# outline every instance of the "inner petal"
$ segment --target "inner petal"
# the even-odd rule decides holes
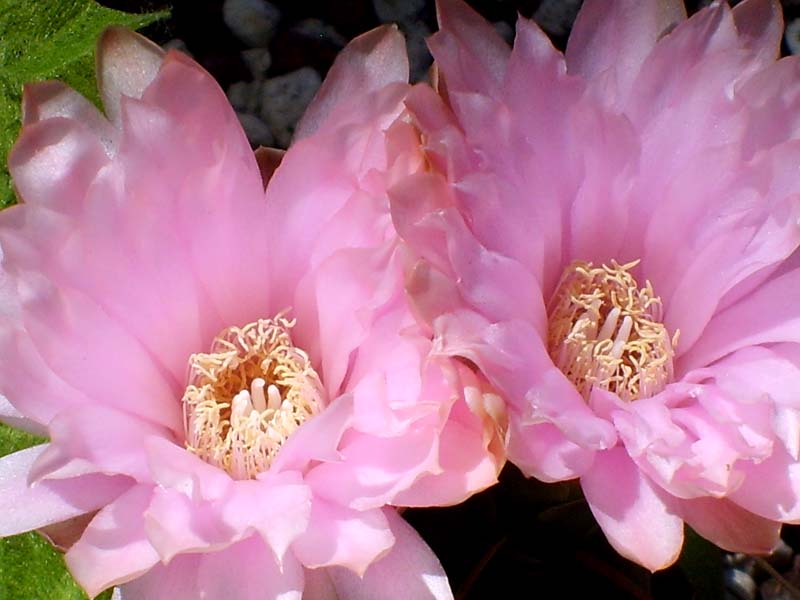
[[[305,352],[293,344],[290,332],[295,323],[281,316],[271,319],[262,319],[244,326],[227,328],[214,339],[210,353],[191,355],[189,363],[189,381],[182,400],[187,449],[207,462],[225,470],[236,479],[250,479],[267,470],[283,444],[294,431],[324,408],[324,393],[321,381]]]
[[[612,260],[610,266],[605,264],[595,267],[590,263],[575,261],[565,270],[548,306],[548,351],[555,364],[570,380],[587,401],[593,387],[597,386],[617,394],[622,400],[631,401],[659,393],[673,377],[674,348],[678,341],[679,331],[671,338],[662,322],[662,304],[648,280],[641,288],[630,272],[639,261],[621,265]]]

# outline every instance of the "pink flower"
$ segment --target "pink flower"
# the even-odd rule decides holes
[[[482,415],[484,382],[461,365],[429,356],[432,341],[410,313],[402,283],[403,254],[391,222],[385,188],[392,179],[423,165],[417,138],[402,115],[408,69],[402,36],[387,27],[361,36],[343,52],[297,133],[301,140],[286,154],[265,195],[258,166],[224,94],[203,70],[180,53],[166,53],[124,30],[109,29],[100,43],[99,78],[108,120],[75,92],[56,82],[31,85],[25,93],[23,130],[8,162],[23,203],[0,213],[0,356],[1,415],[49,435],[51,442],[0,459],[1,536],[64,522],[80,536],[65,555],[69,569],[90,596],[120,583],[124,600],[300,598],[304,588],[313,598],[452,597],[437,558],[386,503],[416,505],[454,503],[494,482],[503,459],[494,422]],[[70,519],[89,513],[88,525]]]
[[[438,353],[472,361],[507,400],[509,415],[508,457],[527,474],[548,482],[578,478],[594,515],[615,549],[654,571],[671,564],[681,551],[684,522],[725,549],[767,553],[777,539],[781,523],[800,521],[800,271],[796,249],[800,243],[800,87],[798,58],[776,59],[782,32],[779,5],[768,0],[747,0],[733,8],[717,3],[686,20],[682,1],[586,0],[563,57],[533,23],[520,18],[512,51],[484,20],[458,0],[439,0],[440,31],[431,40],[445,103],[435,107],[430,90],[417,89],[407,101],[423,134],[434,172],[412,174],[392,191],[396,226],[420,258],[408,280],[419,313],[432,325]]]

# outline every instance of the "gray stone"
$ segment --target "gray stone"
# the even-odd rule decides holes
[[[744,572],[736,569],[726,569],[723,573],[724,587],[725,591],[731,596],[737,600],[755,600],[758,590],[755,582],[751,576]]]
[[[334,46],[342,48],[346,45],[347,39],[340,34],[334,27],[316,18],[309,18],[301,21],[292,27],[292,31],[306,38],[314,38],[329,43]]]
[[[189,56],[193,56],[192,55],[186,44],[182,39],[178,38],[174,38],[166,42],[162,46],[164,50],[177,50]]]
[[[800,18],[792,20],[788,23],[785,29],[785,42],[791,54],[795,55],[800,54]]]
[[[414,22],[403,26],[402,29],[406,38],[406,43],[409,59],[410,81],[414,83],[425,80],[432,62],[432,57],[427,46],[426,40],[432,33],[425,23],[419,22]]]
[[[250,82],[240,81],[230,85],[227,91],[228,100],[237,112],[256,113],[259,111],[261,102],[261,90],[262,82],[258,81]]]
[[[251,47],[266,47],[269,43],[273,36],[280,18],[280,10],[271,3],[264,0],[225,0],[223,7],[223,19],[232,32],[244,43]]]
[[[556,36],[565,36],[571,29],[581,4],[582,0],[542,0],[539,6],[533,16],[534,21],[545,31]]]
[[[274,145],[274,138],[269,127],[258,117],[251,114],[238,112],[237,115],[250,143],[255,147],[261,146],[270,147]]]
[[[279,147],[288,147],[296,125],[321,84],[321,78],[315,70],[309,67],[304,67],[298,70],[265,81],[262,88],[261,117],[271,130]]]
[[[423,11],[427,0],[373,0],[373,7],[378,18],[381,23],[401,23],[405,24],[411,21]]]
[[[252,48],[246,50],[241,53],[243,60],[247,66],[255,80],[263,80],[266,76],[267,72],[272,64],[272,58],[268,48]]]
[[[511,45],[513,43],[515,36],[515,29],[508,23],[504,21],[498,21],[492,24],[495,29],[504,40]]]

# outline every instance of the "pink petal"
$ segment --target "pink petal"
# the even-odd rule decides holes
[[[35,122],[24,127],[8,158],[9,169],[19,196],[26,202],[45,205],[52,209],[73,214],[83,205],[87,190],[99,171],[110,162],[101,140],[83,122],[60,117],[54,117],[43,121]]]
[[[782,342],[800,342],[800,318],[797,313],[795,303],[791,300],[800,283],[800,269],[796,268],[785,273],[779,274],[762,285],[752,293],[718,314],[710,321],[701,338],[679,362],[680,370],[684,372],[692,368],[705,366],[727,354],[743,347],[760,344]]]
[[[784,29],[783,14],[780,3],[775,0],[746,0],[737,4],[732,11],[737,30],[745,42],[745,47],[756,53],[764,66],[771,65],[780,55],[780,47]]]
[[[94,104],[65,84],[59,81],[44,81],[26,84],[23,89],[22,110],[22,120],[24,126],[31,125],[37,122],[58,117],[67,118],[87,126],[101,142],[109,156],[114,154],[118,138],[118,132],[97,108]]]
[[[555,426],[549,423],[521,424],[513,420],[508,435],[507,449],[509,460],[522,470],[525,475],[547,482],[568,480],[583,475],[591,466],[596,451],[584,448],[572,442]]]
[[[310,522],[307,531],[295,541],[292,548],[295,555],[306,568],[314,568],[336,565],[345,567],[361,575],[374,560],[384,554],[395,541],[387,518],[380,510],[357,511],[328,502],[316,497],[313,502]]]
[[[166,565],[158,564],[140,577],[120,587],[120,600],[197,600],[200,596],[198,581],[200,565],[203,554],[179,555]],[[224,600],[230,596],[225,596],[220,599],[210,598],[207,600]]]
[[[131,97],[140,98],[145,89],[156,76],[163,60],[164,52],[160,47],[142,36],[122,27],[108,27],[98,41],[97,52],[97,80],[106,113],[112,122],[119,123],[120,115],[120,100],[123,95]]]
[[[170,433],[166,429],[102,405],[89,405],[76,410],[70,410],[60,414],[50,422],[48,429],[51,442],[33,466],[30,477],[32,481],[43,479],[63,479],[86,473],[123,474],[142,482],[153,482],[146,458],[145,440],[152,436],[170,438]]]
[[[47,436],[47,429],[35,421],[27,418],[14,407],[5,397],[0,394],[0,422],[15,428],[20,429],[39,436]]]
[[[222,551],[203,553],[199,562],[197,586],[199,590],[199,598],[211,600],[263,600],[269,598],[284,600],[301,600],[303,593],[303,568],[293,559],[288,559],[279,564],[269,549],[258,536],[252,536]]]
[[[144,527],[147,538],[164,563],[168,563],[178,555],[187,553],[219,551],[242,539],[248,532],[238,530],[223,521],[219,509],[210,502],[203,500],[194,500],[177,491],[156,487],[144,518]]]
[[[746,510],[770,520],[788,522],[800,520],[800,464],[789,455],[782,446],[776,445],[771,456],[758,464],[747,462],[738,463],[737,467],[744,475],[742,484],[728,496],[731,500]]]
[[[246,531],[249,527],[258,532],[268,544],[277,559],[281,565],[289,545],[307,529],[312,504],[311,493],[298,473],[284,473],[274,474],[268,471],[264,476],[255,481],[238,481],[232,489],[232,493],[225,499],[221,509],[223,520],[238,531]]]
[[[67,553],[65,559],[72,575],[91,598],[108,588],[134,579],[147,571],[159,561],[159,557],[147,539],[144,529],[143,514],[149,505],[152,495],[152,486],[135,486],[98,513],[91,522],[81,537]]]
[[[328,568],[328,573],[334,584],[339,598],[351,600],[393,600],[400,597],[406,600],[448,600],[454,598],[446,576],[437,558],[412,527],[391,509],[383,511],[390,523],[396,541],[389,553],[370,566],[362,578],[343,568]]]
[[[703,497],[685,500],[676,500],[673,505],[677,513],[698,533],[715,544],[729,551],[753,554],[768,554],[773,550],[780,538],[781,523],[760,517],[741,508],[731,501],[724,498]]]
[[[0,458],[0,509],[4,517],[0,525],[0,536],[4,537],[28,531],[93,511],[112,501],[132,485],[132,481],[126,477],[110,477],[102,475],[89,475],[61,481],[44,481],[30,487],[27,482],[31,467],[47,446],[41,445]]]
[[[147,458],[154,481],[161,487],[175,491],[195,500],[216,500],[223,497],[234,482],[226,472],[205,462],[181,446],[159,437],[150,437],[146,442]]]
[[[341,103],[351,103],[353,99],[352,90],[359,90],[359,97],[393,83],[406,83],[408,79],[408,59],[403,36],[395,26],[383,26],[356,37],[340,52],[315,97],[306,110],[295,132],[295,140],[312,135],[322,127]]]
[[[448,90],[490,92],[502,79],[510,50],[496,30],[462,0],[438,0],[437,5],[437,14],[440,27],[440,31],[433,35],[428,42],[435,59],[445,76]]]
[[[584,2],[569,37],[566,53],[567,62],[570,73],[577,74],[588,80],[612,77],[614,96],[611,101],[626,97],[644,61],[652,50],[659,38],[686,17],[685,7],[680,0],[617,0],[611,1],[596,0]]]
[[[617,448],[597,454],[593,466],[581,479],[581,485],[594,515],[612,546],[621,554],[653,571],[667,567],[677,559],[683,543],[683,521],[667,507],[649,479],[641,473],[622,448]]]

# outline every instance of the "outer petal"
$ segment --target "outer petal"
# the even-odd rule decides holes
[[[98,83],[106,113],[111,121],[119,124],[120,116],[120,100],[123,95],[131,97],[140,98],[145,89],[156,76],[164,56],[164,51],[158,46],[142,36],[122,27],[108,27],[98,41],[96,70]]]
[[[388,550],[395,541],[385,515],[378,510],[371,510],[362,512],[349,509],[315,498],[312,507],[311,518],[307,531],[295,541],[292,547],[295,555],[305,567],[315,568],[333,565],[344,566],[359,574],[363,574],[369,564]]]
[[[203,554],[188,554],[176,557],[166,565],[159,564],[155,566],[142,576],[121,586],[120,600],[196,600],[200,597],[199,580],[200,565]]]
[[[781,523],[758,516],[743,509],[730,500],[723,498],[706,498],[687,499],[671,503],[679,515],[696,531],[705,538],[726,550],[751,554],[767,554],[774,549],[780,537]]]
[[[0,511],[5,516],[0,523],[0,537],[18,534],[72,518],[102,507],[127,490],[133,484],[127,477],[110,477],[103,475],[89,475],[61,481],[48,481],[29,486],[27,480],[32,465],[47,446],[41,445],[0,458]]]
[[[257,536],[253,536],[221,551],[203,554],[198,569],[198,580],[199,598],[211,600],[263,600],[273,598],[283,600],[301,600],[303,588],[303,570],[294,558],[288,558],[279,564],[265,543]]]
[[[683,520],[668,508],[654,486],[630,459],[623,448],[618,447],[611,450],[597,454],[593,466],[581,479],[583,491],[594,515],[612,546],[621,554],[653,571],[667,567],[677,559],[683,543]]]
[[[341,102],[349,103],[353,101],[352,90],[359,90],[359,94],[375,91],[391,83],[407,83],[409,70],[408,58],[403,37],[396,26],[383,26],[363,34],[352,40],[337,57],[320,89],[306,110],[295,132],[295,140],[314,134],[330,118],[334,120],[332,113]]]
[[[131,580],[146,572],[159,561],[159,556],[147,539],[144,528],[143,514],[149,505],[153,491],[151,486],[135,486],[97,514],[87,528],[82,536],[67,553],[65,558],[71,573],[91,598],[108,588]]]
[[[384,511],[389,521],[395,538],[395,544],[388,554],[369,567],[362,578],[341,567],[328,569],[328,573],[334,584],[339,598],[350,600],[393,600],[400,597],[406,600],[448,600],[453,598],[446,575],[437,558],[412,527],[393,511],[388,509]]]
[[[589,0],[583,4],[570,35],[566,53],[567,64],[571,73],[578,74],[588,80],[610,78],[614,85],[610,102],[627,95],[642,64],[661,36],[687,17],[684,6],[680,0]]]

